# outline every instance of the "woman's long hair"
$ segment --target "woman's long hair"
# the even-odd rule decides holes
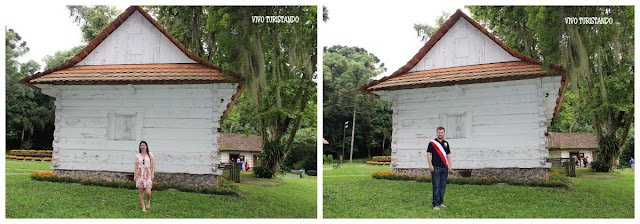
[[[140,144],[144,143],[147,148],[146,150],[148,154],[150,152],[149,149],[149,147],[146,141],[141,141],[139,144],[139,153],[141,153],[141,151]]]

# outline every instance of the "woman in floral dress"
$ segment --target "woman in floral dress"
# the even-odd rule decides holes
[[[136,183],[136,186],[139,190],[139,196],[140,202],[142,206],[142,211],[146,212],[146,209],[150,208],[150,201],[152,185],[154,177],[155,166],[155,162],[153,154],[149,150],[147,143],[145,141],[141,141],[139,145],[139,153],[135,157],[135,168],[134,179]],[[147,198],[146,203],[146,206],[144,198],[145,194]]]

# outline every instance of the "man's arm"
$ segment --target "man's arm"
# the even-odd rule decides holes
[[[434,172],[434,169],[432,163],[432,153],[428,152],[427,153],[429,168],[430,172]]]
[[[449,164],[448,169],[448,171],[451,172],[452,170],[452,163],[451,154],[447,154],[448,166]]]

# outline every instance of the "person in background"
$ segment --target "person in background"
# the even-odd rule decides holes
[[[583,167],[587,167],[588,165],[588,160],[586,155],[583,159]]]

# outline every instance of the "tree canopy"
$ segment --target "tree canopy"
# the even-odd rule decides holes
[[[40,69],[40,65],[35,61],[31,60],[25,63],[18,62],[17,58],[25,54],[29,51],[26,41],[22,40],[21,36],[13,30],[5,27],[5,33],[6,37],[5,44],[6,49],[5,54],[5,77],[6,85],[5,89],[6,99],[5,103],[6,109],[6,149],[25,148],[31,148],[35,146],[42,148],[49,148],[51,144],[50,138],[45,137],[36,142],[37,139],[32,139],[35,133],[44,131],[51,128],[53,121],[53,104],[49,97],[40,93],[33,89],[19,83],[19,81],[27,76],[35,73]]]
[[[608,170],[614,163],[627,139],[631,125],[634,121],[633,87],[634,77],[634,6],[577,6],[555,7],[531,6],[518,7],[468,6],[474,17],[508,45],[524,54],[542,61],[544,65],[557,64],[565,69],[568,76],[572,93],[568,95],[568,104],[563,105],[560,119],[551,129],[561,130],[568,125],[578,126],[581,131],[591,131],[598,136],[599,146],[595,158],[605,165],[602,170]],[[611,18],[612,24],[579,22],[581,17]],[[580,127],[585,122],[593,128]],[[577,23],[572,23],[570,18],[576,18]]]
[[[346,157],[349,155],[350,145],[348,140],[351,135],[347,134],[347,138],[343,138],[343,133],[353,131],[353,150],[356,157],[368,157],[385,154],[386,147],[391,137],[391,108],[389,103],[382,101],[371,95],[366,95],[358,91],[359,87],[373,80],[374,77],[385,71],[384,64],[373,54],[362,48],[342,46],[324,47],[323,72],[324,87],[323,96],[323,135],[330,145],[324,145],[324,154],[329,154],[337,156],[342,155],[342,148],[344,144]],[[350,126],[345,131],[344,124],[347,120]],[[354,118],[357,118],[354,126]]]

